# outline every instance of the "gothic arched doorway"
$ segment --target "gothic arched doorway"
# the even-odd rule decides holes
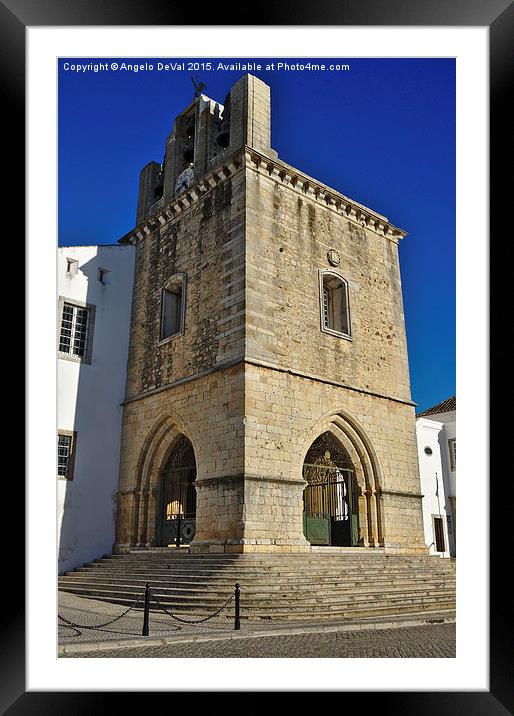
[[[304,533],[307,540],[313,545],[357,546],[359,542],[358,499],[359,492],[353,464],[345,448],[329,433],[325,432],[314,441],[306,455],[303,467],[303,476],[307,483],[304,492]]]
[[[159,476],[158,504],[158,518],[156,524],[156,533],[157,543],[164,546],[172,545],[189,544],[193,539],[195,532],[196,508],[196,491],[193,483],[196,477],[196,463],[193,447],[189,439],[182,434],[178,439],[168,458],[166,463]]]

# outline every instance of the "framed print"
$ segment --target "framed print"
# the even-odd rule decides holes
[[[206,9],[201,24],[190,25],[187,8],[159,2],[91,5],[83,3],[2,1],[1,30],[9,61],[3,72],[11,144],[25,147],[24,115],[27,129],[27,348],[26,615],[20,597],[23,574],[16,581],[16,598],[4,633],[2,707],[8,713],[99,711],[101,692],[338,691],[392,713],[507,713],[513,704],[509,686],[505,594],[499,589],[505,553],[506,500],[498,500],[500,467],[489,467],[488,372],[488,171],[496,178],[508,139],[503,129],[512,31],[512,6],[504,0],[488,3],[365,3],[279,4],[249,26],[239,11]],[[71,287],[89,244],[120,245],[137,254],[146,236],[162,236],[161,254],[176,251],[160,229],[198,201],[195,182],[205,174],[205,194],[216,189],[187,232],[190,247],[209,223],[215,202],[225,211],[229,198],[221,183],[235,175],[236,126],[226,120],[251,104],[257,109],[242,144],[259,186],[275,176],[282,188],[265,193],[281,231],[275,258],[263,250],[267,228],[262,205],[241,198],[238,210],[256,215],[244,251],[258,247],[247,271],[262,298],[261,270],[266,262],[292,261],[288,287],[313,309],[301,319],[280,305],[281,277],[274,274],[272,298],[288,332],[314,330],[325,355],[304,349],[297,363],[279,364],[292,347],[278,342],[259,309],[243,340],[243,359],[257,375],[277,364],[288,387],[317,379],[329,403],[331,389],[352,391],[352,401],[391,398],[396,407],[383,408],[389,420],[416,408],[401,386],[410,367],[391,326],[371,343],[352,373],[340,371],[336,380],[322,374],[330,355],[350,355],[379,305],[363,305],[363,275],[380,280],[376,262],[383,262],[399,295],[391,300],[403,331],[402,288],[388,258],[361,247],[360,227],[397,243],[411,227],[395,223],[393,205],[405,205],[427,254],[411,248],[418,274],[404,283],[403,292],[412,302],[431,295],[423,331],[432,335],[426,372],[452,375],[455,361],[449,347],[456,337],[457,391],[459,395],[459,523],[434,502],[429,519],[437,551],[444,554],[459,529],[457,572],[457,649],[451,658],[285,659],[164,658],[70,659],[57,657],[56,576],[113,550],[120,555],[138,546],[161,548],[187,537],[199,548],[212,549],[217,539],[235,554],[243,542],[261,551],[269,536],[256,531],[238,539],[200,524],[199,515],[217,479],[226,474],[237,484],[237,444],[229,446],[216,466],[196,434],[179,421],[197,397],[186,387],[189,367],[213,386],[212,344],[188,337],[196,320],[195,337],[219,328],[196,315],[196,304],[208,301],[198,282],[202,273],[212,294],[233,280],[232,253],[211,277],[208,257],[191,267],[167,258],[144,276],[127,261],[122,270],[149,288],[144,303],[156,320],[146,321],[107,258],[88,255],[84,295],[61,292],[57,329],[58,350],[68,373],[102,368],[107,392],[118,379],[117,461],[108,468],[117,479],[105,489],[100,527],[82,533],[77,542],[91,550],[91,557],[72,541],[82,508],[69,520],[71,559],[56,544],[55,524],[61,536],[66,532],[46,473],[59,469],[58,494],[79,494],[83,433],[73,424],[58,424],[55,342],[56,287],[61,269]],[[384,488],[382,447],[388,428],[372,439],[364,416],[354,422],[342,410],[329,426],[329,405],[298,448],[299,534],[283,531],[276,542],[286,546],[403,549],[401,527],[392,534],[389,506],[413,497],[410,485]],[[323,240],[323,262],[313,270],[310,294],[302,272],[301,252],[310,251],[324,229],[308,208],[307,196],[349,221],[348,245]],[[237,294],[231,283],[216,349],[228,402],[238,355]],[[177,389],[177,418],[167,437],[138,421],[142,396],[152,393],[152,419],[163,412],[158,402],[170,386]],[[123,336],[109,344],[109,354],[121,347],[112,375],[101,356],[108,291],[124,309]],[[20,156],[8,168],[12,200],[21,200],[24,168]],[[302,250],[295,255],[293,211],[282,214],[283,187],[296,189],[294,209]],[[498,183],[489,197],[492,220],[504,214],[506,184]],[[326,490],[331,506],[322,510],[317,474],[331,451]],[[247,483],[242,500],[246,522],[262,520],[262,506],[251,517],[253,486]],[[251,471],[254,483],[264,479],[264,461],[277,459],[267,444]],[[140,487],[117,481],[132,462],[140,467]],[[271,144],[267,132],[271,121],[264,86],[270,86],[277,119]],[[201,97],[210,111],[194,124],[189,109]],[[201,147],[217,156],[224,169],[210,174]],[[384,378],[379,384],[364,376],[371,355]],[[211,241],[228,233],[237,241],[238,213]],[[7,556],[20,572],[23,538]],[[436,310],[453,314],[456,295],[456,335]],[[452,243],[456,224],[457,289],[453,289]],[[395,476],[417,454],[397,454]],[[181,487],[166,475],[174,470],[189,476]],[[402,524],[419,518],[402,502]],[[338,446],[315,442],[321,434],[339,437]],[[318,401],[303,392],[290,401],[297,412],[302,400]],[[227,494],[220,503],[230,511],[239,499]],[[411,111],[412,145],[404,135],[411,130],[402,113]],[[359,274],[355,257],[361,251],[366,269]],[[323,77],[324,59],[338,66]],[[276,495],[283,485],[270,467]],[[55,454],[55,425],[59,436],[59,466]],[[148,507],[130,502],[137,491]],[[133,343],[136,318],[141,344]],[[212,482],[197,480],[203,468]],[[90,406],[94,395],[82,382]],[[393,98],[414,97],[408,106]]]

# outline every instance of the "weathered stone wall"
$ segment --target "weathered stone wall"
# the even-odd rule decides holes
[[[163,226],[156,228],[137,245],[126,397],[130,397],[209,369],[217,365],[244,356],[244,282],[245,206],[244,173],[239,172],[221,182]],[[166,281],[176,273],[186,273],[185,333],[163,341],[159,341],[161,291]]]
[[[281,162],[259,164],[258,160],[248,162],[247,176],[246,283],[247,306],[246,355],[283,366],[329,378],[357,387],[410,400],[409,379],[397,243],[351,220],[315,197],[311,189],[309,194],[304,191],[301,183],[294,186],[279,175]],[[335,270],[348,281],[352,340],[347,340],[320,331],[320,311],[319,270],[331,268],[326,253],[334,248],[342,258]],[[282,175],[289,170],[286,164]]]

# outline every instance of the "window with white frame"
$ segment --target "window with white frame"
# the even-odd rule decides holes
[[[60,298],[60,318],[58,351],[61,358],[67,358],[71,360],[87,362],[91,362],[93,325],[95,312],[94,306],[87,304],[79,304]]]
[[[323,331],[343,336],[348,338],[351,336],[350,317],[348,294],[348,285],[345,279],[333,272],[323,271],[320,274],[321,327]]]
[[[76,433],[68,431],[60,431],[58,434],[57,457],[57,468],[58,478],[72,480],[73,478],[74,457],[75,449],[75,439]]]
[[[161,292],[160,332],[158,340],[162,341],[177,335],[181,335],[184,331],[185,301],[185,274],[177,274],[168,281]]]
[[[451,471],[455,471],[456,469],[456,439],[449,439],[448,443],[450,459],[450,465]]]

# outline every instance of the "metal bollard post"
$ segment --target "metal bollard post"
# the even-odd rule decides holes
[[[240,587],[239,583],[235,583],[235,615],[234,630],[240,630]]]
[[[145,592],[144,615],[142,634],[144,636],[149,636],[149,618],[150,596],[150,590],[149,583],[146,583]]]

